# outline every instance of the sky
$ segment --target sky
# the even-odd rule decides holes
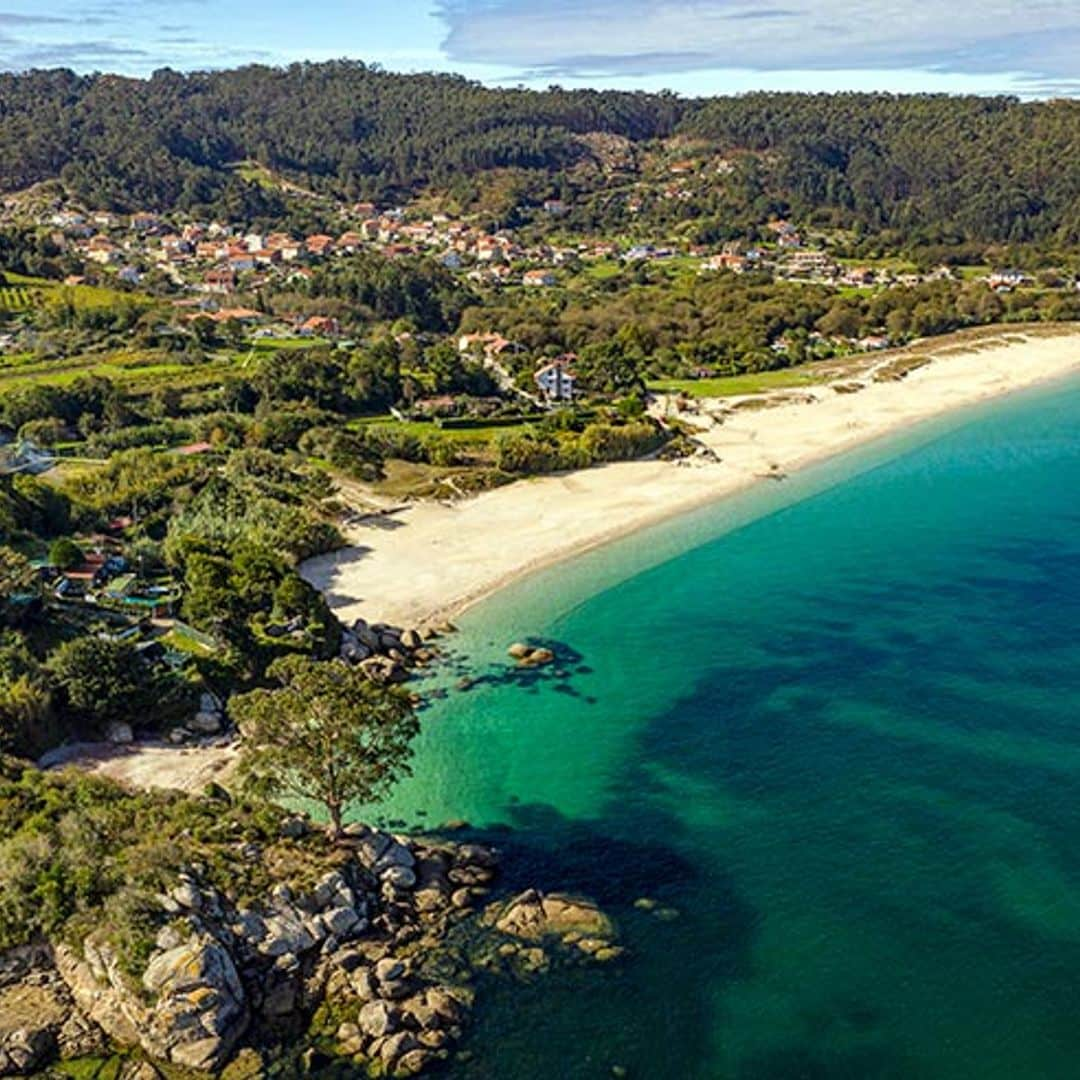
[[[189,70],[348,57],[400,71],[454,71],[493,85],[584,86],[674,91],[689,95],[729,93],[758,89],[934,91],[1017,94],[1036,97],[1080,95],[1080,0],[305,0],[0,0],[0,69],[17,71],[46,66],[142,75],[162,67]]]

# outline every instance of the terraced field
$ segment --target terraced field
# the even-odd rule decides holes
[[[285,342],[259,343],[249,349],[217,352],[200,364],[184,364],[173,355],[160,350],[123,349],[110,352],[87,352],[56,359],[41,360],[30,353],[0,356],[0,396],[29,385],[67,386],[81,376],[94,375],[108,377],[130,394],[145,395],[160,387],[169,386],[184,391],[195,391],[219,385],[228,374],[245,370],[272,352],[309,346],[312,342],[306,339],[294,339]]]
[[[85,375],[103,376],[111,379],[130,392],[149,391],[157,386],[170,385],[182,389],[193,389],[218,383],[233,365],[227,360],[214,360],[198,365],[187,365],[171,361],[165,355],[152,352],[119,351],[107,354],[83,354],[62,359],[41,361],[22,358],[20,363],[0,367],[0,395],[31,384],[64,386]]]
[[[35,302],[35,290],[23,284],[8,284],[0,287],[0,315],[7,314],[16,314],[30,309]]]
[[[118,303],[132,303],[149,306],[154,303],[153,299],[144,295],[113,288],[107,285],[74,284],[69,285],[47,279],[30,277],[4,270],[5,283],[0,286],[0,315],[24,312],[37,305],[60,301],[68,303],[81,310],[93,310],[112,306]]]

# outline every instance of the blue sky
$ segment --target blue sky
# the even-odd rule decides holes
[[[493,84],[582,85],[674,90],[689,94],[734,92],[757,88],[939,90],[1073,96],[1080,92],[1080,0],[577,0],[309,0],[301,5],[292,0],[0,0],[0,69],[59,66],[137,74],[168,66],[184,70],[348,56],[396,70],[453,70]]]

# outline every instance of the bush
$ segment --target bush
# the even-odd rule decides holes
[[[192,425],[181,421],[173,420],[164,420],[157,423],[128,427],[114,432],[94,434],[88,441],[88,448],[92,451],[114,451],[143,447],[166,446],[190,441],[194,434]]]
[[[555,471],[560,467],[561,460],[558,441],[555,437],[545,437],[529,432],[524,433],[501,433],[496,439],[494,445],[496,467],[505,472],[523,474],[540,474]]]
[[[60,538],[53,542],[49,550],[49,561],[52,566],[63,571],[72,570],[82,565],[85,561],[85,555],[79,545],[69,538]]]
[[[47,666],[60,697],[59,706],[69,728],[91,734],[102,734],[110,721],[121,721],[140,727],[157,726],[190,710],[194,704],[191,689],[180,677],[170,672],[155,673],[131,644],[92,637],[81,637],[60,646],[50,657]]]
[[[496,467],[505,472],[517,474],[539,474],[583,468],[602,463],[633,459],[661,447],[667,438],[666,432],[650,421],[643,420],[620,424],[598,422],[589,424],[581,434],[565,433],[503,433],[495,441]]]
[[[62,420],[55,417],[50,417],[29,421],[23,424],[19,431],[19,437],[40,446],[47,447],[52,447],[68,438],[69,434],[67,426]]]
[[[357,479],[370,482],[379,479],[383,474],[383,458],[380,449],[362,432],[354,432],[340,428],[321,427],[308,430],[300,439],[298,448],[301,454],[324,459],[335,468]]]
[[[0,951],[42,937],[72,940],[94,931],[105,934],[116,949],[126,973],[139,976],[158,929],[169,919],[152,897],[174,881],[181,867],[198,859],[212,884],[246,897],[263,894],[271,884],[264,863],[238,863],[234,855],[237,838],[261,844],[273,855],[285,811],[261,803],[220,801],[162,793],[132,793],[111,781],[71,773],[43,773],[0,755]],[[316,844],[311,856],[290,841],[286,850],[300,870],[321,850]]]
[[[418,437],[408,432],[389,425],[372,425],[365,428],[366,440],[383,458],[392,458],[414,463],[421,463],[427,460],[424,442]]]
[[[0,753],[8,752],[35,759],[60,740],[60,734],[52,704],[52,695],[40,665],[18,635],[7,634],[0,643]]]

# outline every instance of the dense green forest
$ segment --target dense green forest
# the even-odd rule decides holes
[[[919,229],[945,239],[964,237],[1014,242],[1051,238],[1073,244],[1080,240],[1080,163],[1074,153],[1080,139],[1080,101],[1059,101],[1021,104],[1014,99],[934,96],[754,94],[708,101],[687,118],[684,130],[727,146],[778,154],[772,181],[798,210],[826,209],[868,228]]]
[[[135,205],[182,206],[221,203],[239,212],[272,210],[259,189],[222,170],[226,164],[251,157],[321,189],[348,196],[383,195],[492,168],[514,167],[557,170],[587,153],[574,135],[602,130],[644,140],[671,134],[688,107],[672,96],[589,92],[547,93],[489,90],[458,77],[439,75],[400,76],[383,73],[359,63],[297,64],[283,70],[255,66],[222,73],[184,75],[164,70],[146,81],[108,76],[78,76],[68,71],[37,72],[0,78],[0,142],[11,151],[0,166],[0,186],[13,189],[60,175],[85,198],[122,207]]]
[[[281,216],[281,195],[244,179],[227,165],[251,158],[319,191],[347,198],[400,198],[429,187],[461,189],[496,170],[511,170],[546,184],[551,194],[598,192],[609,186],[613,171],[639,171],[648,151],[662,144],[729,156],[737,165],[733,173],[709,185],[724,196],[705,209],[734,220],[759,220],[784,212],[862,231],[917,232],[925,242],[1076,243],[1080,236],[1080,102],[1021,103],[1015,99],[935,96],[757,94],[691,101],[668,94],[490,89],[449,75],[396,75],[356,61],[183,75],[165,69],[146,80],[48,70],[0,77],[0,187],[11,191],[60,175],[77,196],[96,206],[210,209],[236,220]],[[623,150],[614,164],[599,135],[615,139]],[[681,212],[701,214],[695,204]]]

